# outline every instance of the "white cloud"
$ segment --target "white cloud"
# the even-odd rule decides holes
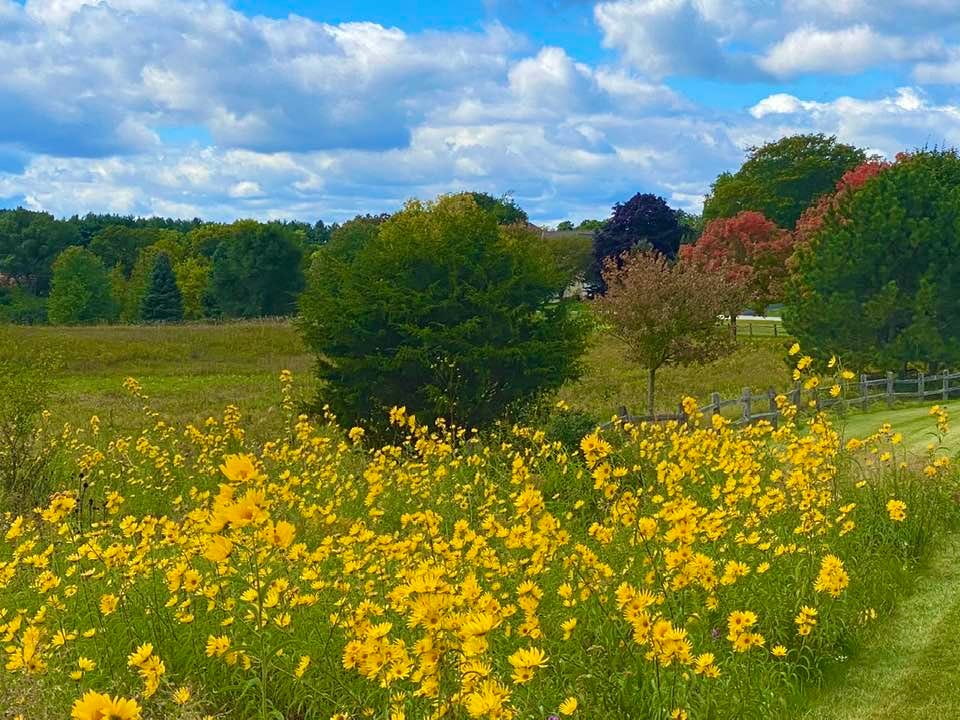
[[[791,32],[769,49],[759,62],[760,67],[779,77],[819,72],[843,74],[853,74],[888,61],[916,60],[936,55],[942,51],[942,46],[935,40],[920,39],[908,41],[902,38],[880,34],[867,25],[860,24],[838,30],[821,30],[813,26],[804,26]]]
[[[843,97],[827,102],[803,100],[790,95],[778,94],[763,99],[750,109],[750,114],[765,125],[775,137],[792,132],[823,132],[837,135],[840,140],[873,150],[891,158],[901,151],[925,145],[960,145],[960,107],[949,103],[935,103],[917,88],[903,87],[891,95],[873,100]],[[774,138],[765,136],[762,141]]]
[[[670,75],[699,74],[715,75],[722,72],[728,61],[723,53],[718,37],[719,29],[711,23],[695,0],[615,0],[600,3],[594,8],[595,19],[603,33],[603,45],[620,51],[627,62],[651,77],[658,78]]]

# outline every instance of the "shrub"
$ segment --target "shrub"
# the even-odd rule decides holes
[[[46,299],[35,295],[25,289],[18,286],[13,286],[6,290],[0,289],[0,323],[8,323],[28,325],[44,324],[47,320]]]
[[[786,299],[784,318],[786,328],[808,350],[823,358],[841,354],[849,364],[865,369],[900,370],[910,363],[935,368],[960,364],[960,315],[955,311],[960,301],[960,234],[956,220],[960,214],[960,159],[954,151],[925,151],[903,158],[889,168],[876,172],[856,190],[839,193],[806,243],[799,247],[795,260],[796,268]]]
[[[378,422],[392,405],[402,405],[424,418],[442,417],[462,423],[487,423],[501,415],[508,407],[526,402],[576,376],[589,328],[570,303],[558,300],[567,280],[538,236],[519,226],[499,226],[493,215],[478,207],[469,195],[443,197],[432,203],[413,202],[380,226],[376,234],[345,252],[335,238],[315,255],[307,288],[301,300],[301,329],[308,345],[317,353],[322,397],[346,422]]]

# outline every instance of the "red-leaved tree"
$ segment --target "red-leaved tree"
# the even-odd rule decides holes
[[[828,213],[835,209],[844,198],[864,185],[868,181],[891,166],[890,162],[871,160],[861,164],[845,173],[837,183],[835,191],[821,196],[818,200],[804,211],[797,222],[794,234],[795,243],[806,243],[823,225]],[[906,153],[897,156],[898,162],[907,157]]]
[[[768,305],[781,299],[787,272],[786,262],[793,251],[794,239],[791,233],[779,227],[759,212],[744,211],[731,218],[713,220],[707,224],[696,244],[684,246],[681,250],[682,262],[722,275],[731,289],[730,298],[734,305],[726,309],[734,323],[738,311],[746,306],[761,314]]]

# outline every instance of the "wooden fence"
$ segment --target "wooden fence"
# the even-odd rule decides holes
[[[796,383],[792,389],[783,393],[792,404],[802,409],[805,403],[813,402],[813,409],[820,410],[843,404],[865,410],[873,403],[881,402],[891,406],[897,401],[934,399],[944,402],[960,396],[960,372],[945,372],[933,375],[917,374],[899,375],[889,372],[884,375],[863,375],[848,381],[837,381],[843,391],[835,398],[830,392],[831,384],[806,390],[801,383]],[[733,424],[742,426],[766,419],[776,427],[782,417],[776,399],[780,393],[772,389],[756,394],[749,388],[744,388],[739,398],[723,399],[717,391],[711,394],[709,403],[699,406],[700,412],[709,417],[715,414],[730,416],[730,408],[737,408],[733,414]],[[688,418],[681,404],[675,412],[639,416],[631,414],[626,406],[621,406],[616,414],[620,422],[664,422],[669,421],[686,422]],[[614,422],[607,422],[602,427],[609,428]]]

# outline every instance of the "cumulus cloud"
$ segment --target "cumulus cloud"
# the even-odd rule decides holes
[[[108,3],[77,0],[31,0],[21,8],[5,0],[4,11],[17,21],[0,24],[0,53],[6,69],[0,79],[0,104],[23,109],[21,118],[0,119],[0,133],[32,151],[90,156],[143,151],[157,141],[150,128],[156,125],[196,124],[205,126],[218,144],[268,151],[349,147],[383,149],[407,144],[412,129],[430,108],[503,77],[520,39],[496,24],[480,32],[411,34],[367,22],[329,25],[294,16],[281,20],[248,17],[218,2],[112,0]]]
[[[593,18],[609,53],[601,64],[584,62],[563,47],[542,46],[497,23],[461,31],[410,32],[370,22],[324,23],[293,15],[280,19],[251,17],[215,0],[0,0],[0,107],[17,109],[0,114],[0,196],[60,214],[97,210],[219,219],[284,217],[342,219],[360,212],[397,209],[405,199],[467,189],[513,193],[535,220],[605,216],[613,203],[641,190],[662,193],[674,206],[695,211],[716,173],[737,167],[746,148],[796,131],[822,131],[888,153],[926,142],[960,142],[959,110],[917,88],[893,89],[882,99],[804,97],[797,91],[770,94],[745,109],[717,109],[670,88],[670,77],[685,76],[724,82],[849,72],[896,63],[915,64],[913,78],[919,85],[960,79],[960,50],[947,48],[907,13],[899,27],[880,6],[925,7],[946,26],[949,7],[940,0],[759,2],[755,0],[603,0],[594,7]]]
[[[618,50],[629,63],[651,77],[658,78],[674,75],[721,75],[728,71],[733,60],[722,48],[719,35],[722,31],[707,11],[712,7],[690,0],[616,0],[597,4],[594,11],[597,23],[603,33],[603,45]]]
[[[817,72],[853,74],[888,61],[918,60],[941,54],[943,50],[941,43],[934,39],[909,40],[880,34],[864,23],[838,30],[821,30],[813,26],[805,26],[792,31],[767,51],[758,63],[762,68],[777,76],[786,76]]]
[[[779,133],[814,131],[835,134],[843,141],[873,150],[891,158],[899,151],[926,145],[960,145],[960,107],[947,103],[935,103],[918,88],[904,87],[888,96],[870,100],[848,97],[841,97],[828,102],[805,100],[786,94],[776,94],[763,99],[750,109],[750,115]]]

